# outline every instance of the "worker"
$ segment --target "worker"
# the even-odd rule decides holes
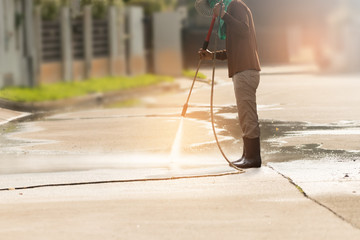
[[[214,52],[201,49],[198,54],[202,60],[212,60],[216,55],[216,59],[228,61],[228,75],[233,81],[240,125],[243,135],[243,155],[239,160],[232,162],[236,167],[243,168],[257,168],[261,167],[260,140],[260,129],[257,111],[256,94],[260,79],[260,73],[261,69],[258,54],[256,36],[252,13],[245,3],[240,0],[224,0],[221,6],[218,0],[204,0],[213,8],[213,12],[216,17],[221,16],[219,32],[220,39],[226,39],[226,49]]]

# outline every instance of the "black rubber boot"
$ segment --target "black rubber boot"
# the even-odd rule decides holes
[[[242,160],[243,162],[244,157],[245,158],[246,153],[245,146],[245,142],[243,145],[243,153],[241,158],[231,163],[235,164],[239,164]]]
[[[261,166],[261,161],[262,163],[260,152],[260,138],[250,139],[244,137],[243,140],[244,140],[245,150],[245,158],[242,159],[242,161],[237,161],[233,163],[236,167],[241,168],[260,168]]]

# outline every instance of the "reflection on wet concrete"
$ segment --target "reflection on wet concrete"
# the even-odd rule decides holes
[[[348,122],[344,121],[339,123],[327,124],[312,124],[304,122],[287,122],[268,120],[260,120],[262,148],[263,159],[267,162],[280,162],[301,159],[321,159],[327,157],[333,158],[341,155],[340,159],[360,160],[360,153],[355,149],[351,151],[340,149],[326,149],[321,147],[323,143],[319,142],[309,143],[304,143],[291,146],[284,146],[281,144],[286,138],[295,136],[304,138],[308,138],[314,135],[319,135],[323,134],[330,135],[347,135],[352,134],[360,135],[360,124],[353,122]],[[241,142],[242,134],[237,118],[237,108],[234,106],[218,108],[216,112],[215,119],[217,128],[225,130],[219,134],[233,137]],[[209,112],[203,111],[197,111],[188,113],[187,117],[194,118],[203,121],[210,121],[210,116]],[[235,143],[227,141],[222,143],[231,151],[231,145]],[[231,119],[231,113],[233,114]]]
[[[260,120],[262,148],[262,155],[265,164],[269,162],[283,162],[301,159],[309,159],[338,158],[344,160],[353,160],[358,161],[360,158],[360,152],[355,149],[351,151],[339,148],[335,149],[324,148],[322,142],[312,142],[313,136],[322,134],[331,135],[346,135],[353,134],[358,135],[360,132],[360,123],[346,121],[330,124],[312,124],[304,122],[286,122],[267,120]],[[216,127],[220,136],[222,136],[222,145],[225,151],[230,155],[236,157],[242,153],[242,133],[237,118],[237,110],[236,106],[216,106],[215,111],[215,115]],[[42,144],[41,140],[28,140],[12,138],[11,136],[15,133],[28,131],[23,124],[12,123],[1,126],[0,145],[1,156],[6,157],[5,153],[21,154],[26,153],[20,148],[33,144]],[[145,118],[180,119],[180,113],[176,114],[171,113],[135,115],[123,115],[105,116],[100,113],[93,118],[89,117],[77,117],[66,116],[58,117],[54,116],[36,119],[39,121],[68,121],[76,119],[87,120],[102,118],[112,119],[115,118]],[[201,123],[203,127],[207,125],[211,133],[210,116],[210,112],[208,108],[196,106],[190,106],[186,118]],[[209,139],[208,141],[192,144],[184,148],[183,152],[188,155],[195,154],[210,154],[217,151],[216,145],[214,139]],[[296,137],[301,139],[294,144],[289,143],[284,144],[290,137]],[[186,127],[183,131],[189,131]]]
[[[26,141],[23,141],[11,139],[10,140],[9,135],[13,134],[13,133],[21,131],[22,128],[17,124],[13,123],[10,123],[0,126],[0,132],[1,130],[0,139],[0,151],[1,153],[5,153],[9,151],[6,150],[19,146],[22,146],[26,144]]]
[[[114,113],[107,115],[101,110],[96,110],[88,115],[84,112],[67,113],[41,117],[28,122],[6,124],[0,127],[0,188],[32,186],[36,185],[77,183],[98,181],[103,182],[115,180],[164,178],[232,174],[237,171],[230,168],[219,152],[212,134],[209,109],[202,106],[191,106],[185,119],[181,144],[181,150],[176,158],[171,159],[171,144],[174,139],[180,118],[180,113],[177,108],[166,110],[162,109],[155,114],[153,110],[145,111],[134,111],[132,115],[127,111]],[[340,147],[332,149],[324,148],[322,142],[313,141],[315,136],[323,134],[357,134],[360,129],[360,124],[356,122],[342,122],[331,124],[312,124],[304,122],[285,122],[269,120],[260,120],[262,148],[262,155],[264,164],[290,164],[284,167],[291,168],[293,160],[302,160],[307,163],[317,162],[321,163],[330,159],[337,162],[357,163],[360,158],[360,152],[345,150]],[[223,150],[231,160],[235,160],[242,154],[242,134],[237,118],[237,106],[215,106],[215,116],[216,126]],[[161,140],[157,139],[148,149],[139,150],[139,145],[133,146],[135,150],[131,152],[127,147],[127,139],[116,142],[106,140],[105,138],[113,138],[113,127],[120,125],[126,126],[130,123],[131,127],[147,129],[156,127],[155,133],[162,135]],[[99,124],[109,124],[104,137],[100,145],[108,143],[114,144],[114,148],[120,144],[126,144],[116,151],[109,147],[99,150],[83,151],[79,141],[87,135],[76,128],[86,125],[85,131],[90,126],[95,127],[89,134],[104,133]],[[38,144],[51,144],[55,140],[60,142],[44,148]],[[24,138],[16,138],[19,133],[31,133]],[[137,142],[140,135],[131,135],[131,141]],[[47,128],[48,135],[43,135],[42,127]],[[57,149],[62,141],[66,141],[64,147]],[[288,140],[294,138],[298,138],[294,143]],[[64,129],[54,128],[60,124]],[[145,135],[152,140],[152,134]],[[60,138],[64,134],[70,138]],[[155,149],[160,144],[162,149]],[[164,144],[170,145],[168,149]],[[125,130],[120,128],[115,131]],[[144,126],[138,125],[148,123]],[[92,146],[87,143],[87,147]]]

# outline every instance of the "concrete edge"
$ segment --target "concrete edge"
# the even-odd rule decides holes
[[[13,122],[25,120],[32,117],[33,114],[28,112],[22,112],[17,116],[6,119],[4,119],[0,120],[0,126],[4,125],[8,123]],[[1,107],[0,109],[0,114],[1,112]]]

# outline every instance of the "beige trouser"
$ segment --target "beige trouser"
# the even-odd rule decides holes
[[[260,131],[257,111],[256,98],[256,91],[259,84],[260,79],[260,75],[258,71],[252,70],[248,70],[241,72],[237,73],[233,76],[233,80],[236,99],[237,103],[238,113],[240,124],[244,137],[251,139],[260,137]]]

